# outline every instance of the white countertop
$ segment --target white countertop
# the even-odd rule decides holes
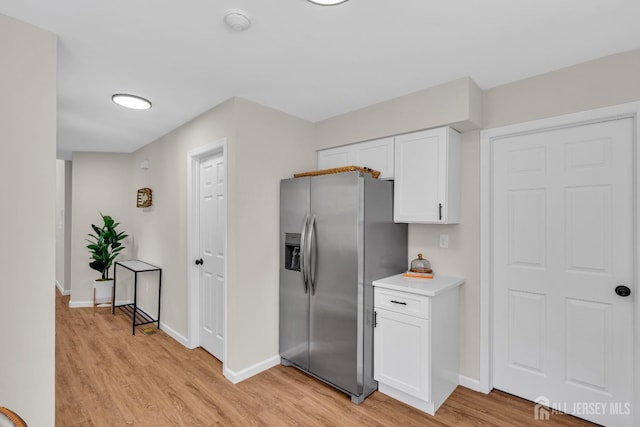
[[[373,281],[372,286],[377,287],[433,297],[463,284],[465,280],[463,278],[435,275],[432,279],[414,278],[406,278],[401,274],[392,276]]]

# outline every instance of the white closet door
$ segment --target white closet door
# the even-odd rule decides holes
[[[634,274],[633,243],[633,119],[623,119],[517,136],[495,141],[493,149],[493,247],[494,303],[493,379],[495,388],[532,400],[539,400],[553,407],[600,424],[622,426],[632,424],[628,405],[633,401]],[[628,298],[618,295],[614,290],[621,284],[628,286],[633,292]]]
[[[225,178],[223,156],[219,154],[201,160],[200,164],[199,209],[200,251],[202,262],[200,273],[200,346],[224,363],[224,303],[225,275],[224,266],[225,252],[226,206],[224,176]]]

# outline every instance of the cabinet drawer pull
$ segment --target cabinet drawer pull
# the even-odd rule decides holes
[[[404,305],[406,306],[408,304],[405,302],[397,301],[395,300],[391,300],[390,302],[395,304]]]

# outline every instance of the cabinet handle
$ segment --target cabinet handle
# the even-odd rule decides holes
[[[392,300],[390,302],[395,304],[404,305],[406,306],[408,304],[405,302],[400,301]]]
[[[439,220],[442,220],[442,211],[443,207],[442,203],[439,203]]]
[[[376,328],[377,326],[377,313],[378,312],[374,311],[373,327]]]

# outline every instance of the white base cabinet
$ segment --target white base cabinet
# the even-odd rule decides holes
[[[379,391],[427,413],[433,415],[455,388],[458,384],[458,286],[463,281],[459,278],[457,284],[441,288],[431,296],[415,293],[401,290],[385,288],[385,278],[374,282],[374,377],[379,383]],[[424,279],[411,279],[423,282],[429,281]],[[395,277],[397,282],[403,280]]]

